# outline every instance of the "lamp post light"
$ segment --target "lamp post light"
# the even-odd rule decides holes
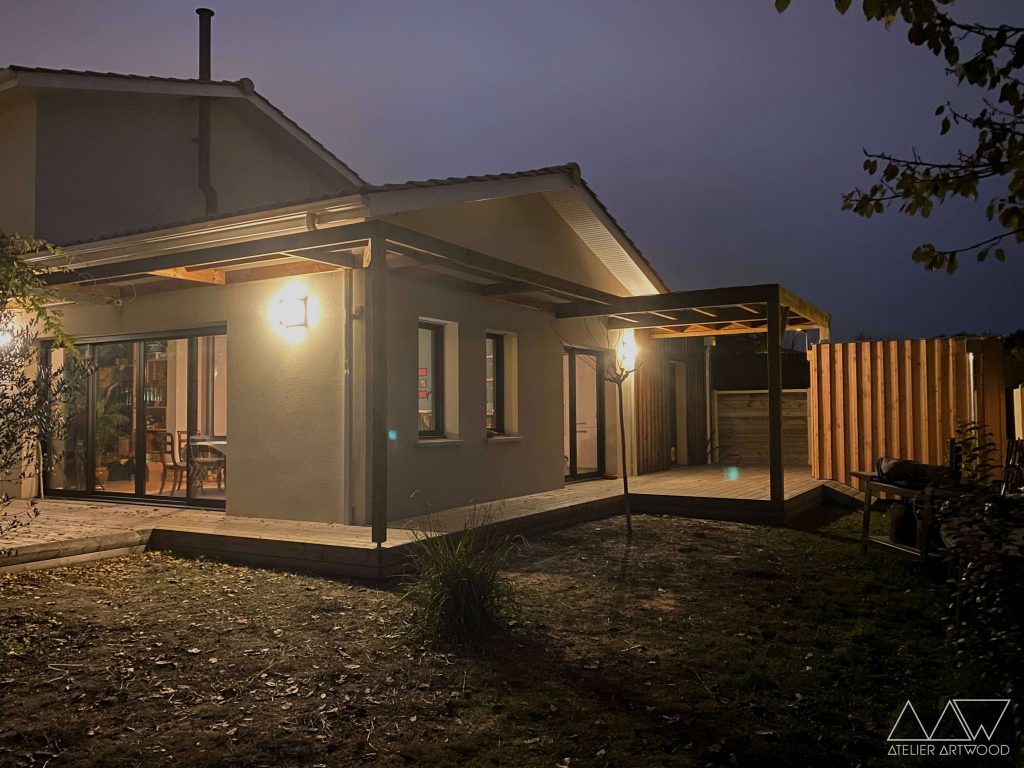
[[[616,348],[614,362],[610,363],[605,378],[616,385],[618,400],[619,428],[624,507],[627,531],[627,542],[631,542],[633,535],[629,494],[628,473],[626,454],[626,436],[624,412],[623,384],[637,368],[638,349],[633,329],[626,329],[621,332]]]

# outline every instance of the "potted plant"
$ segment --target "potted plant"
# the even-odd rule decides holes
[[[120,411],[120,404],[110,404],[103,400],[98,400],[96,410],[96,433],[97,459],[95,471],[95,483],[97,487],[103,486],[109,478],[109,464],[118,459],[117,450],[118,439],[122,434],[122,428],[128,421],[128,417]]]

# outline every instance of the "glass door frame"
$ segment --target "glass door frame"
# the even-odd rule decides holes
[[[568,472],[565,476],[565,481],[570,482],[599,478],[605,476],[606,466],[605,456],[606,446],[605,381],[603,374],[607,351],[603,350],[564,346],[563,355],[568,357],[566,388],[566,403],[568,408],[569,450],[569,463]],[[597,448],[597,470],[581,474],[577,470],[578,438],[576,428],[577,379],[576,374],[576,358],[581,355],[595,358],[596,374]]]
[[[195,434],[198,426],[198,351],[200,337],[227,336],[227,326],[220,324],[214,326],[136,334],[124,334],[75,338],[75,346],[88,350],[88,361],[94,362],[93,346],[113,343],[132,344],[134,348],[133,403],[135,428],[134,451],[134,465],[135,491],[131,492],[96,490],[96,450],[95,446],[96,426],[96,406],[98,398],[98,378],[95,371],[90,374],[86,385],[87,397],[87,426],[85,458],[85,490],[56,489],[50,488],[50,472],[44,473],[44,486],[47,494],[57,497],[128,500],[153,504],[224,509],[226,500],[193,495],[193,484],[187,468],[190,462],[183,456],[186,467],[184,482],[186,491],[183,497],[165,496],[146,493],[148,470],[146,463],[148,449],[145,425],[145,350],[147,342],[187,340],[186,413],[186,428],[189,435]],[[44,347],[46,364],[51,365],[52,342],[46,340]]]

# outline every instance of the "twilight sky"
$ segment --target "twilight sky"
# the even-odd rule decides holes
[[[841,193],[868,181],[861,168],[861,147],[907,154],[913,145],[932,157],[954,153],[957,136],[939,137],[934,108],[945,100],[968,103],[933,55],[908,44],[899,25],[888,31],[853,12],[840,18],[828,0],[798,0],[780,17],[769,0],[662,1],[534,0],[505,1],[377,0],[371,3],[261,0],[209,0],[213,10],[213,76],[229,80],[249,76],[261,92],[373,183],[514,170],[577,161],[585,177],[673,290],[778,281],[832,313],[834,339],[861,333],[908,337],[963,331],[1005,333],[1024,325],[1024,254],[1011,254],[1007,263],[964,264],[954,276],[926,272],[909,258],[918,242],[963,245],[988,232],[982,205],[945,205],[926,222],[892,213],[866,221],[839,210]],[[0,63],[195,77],[197,42],[196,2],[97,2],[0,0]],[[960,2],[960,16],[984,10],[984,20],[1024,23],[1020,0]]]

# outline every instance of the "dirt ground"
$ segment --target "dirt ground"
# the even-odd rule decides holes
[[[637,542],[625,558],[622,520],[591,523],[537,538],[517,553],[509,569],[522,605],[522,618],[509,635],[474,650],[429,648],[407,641],[400,581],[384,587],[147,554],[85,566],[0,576],[0,766],[305,766],[366,765],[511,766],[901,765],[886,754],[886,737],[905,699],[921,702],[922,717],[952,695],[983,695],[974,676],[959,673],[943,639],[941,592],[902,563],[874,554],[863,557],[853,544],[797,531],[671,518],[637,518]]]

